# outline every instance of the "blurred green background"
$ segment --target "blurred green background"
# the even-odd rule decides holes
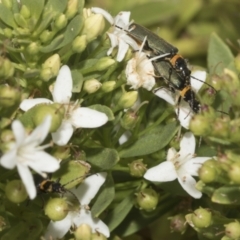
[[[108,11],[111,15],[115,16],[119,11],[131,11],[131,19],[140,24],[150,29],[178,48],[180,53],[186,58],[190,60],[191,64],[206,67],[206,58],[209,38],[212,32],[216,32],[230,47],[235,54],[240,51],[239,45],[237,41],[240,37],[240,0],[154,0],[132,0],[128,1],[104,0],[86,0],[86,7],[100,7]]]

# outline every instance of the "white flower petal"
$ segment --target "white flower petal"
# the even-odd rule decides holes
[[[148,169],[144,175],[144,178],[150,181],[155,182],[166,182],[175,180],[177,177],[176,169],[175,168],[172,162],[168,161],[165,161],[156,166],[149,169]]]
[[[36,105],[41,104],[52,104],[53,102],[51,100],[43,98],[36,98],[34,99],[26,99],[22,101],[20,105],[20,109],[24,111],[27,111]]]
[[[60,165],[57,159],[53,157],[49,154],[43,151],[34,151],[36,152],[32,152],[30,156],[27,158],[29,158],[28,165],[30,167],[36,172],[41,175],[42,175],[42,172],[53,172],[59,169]]]
[[[117,37],[113,34],[111,33],[107,33],[109,37],[111,44],[111,46],[107,53],[107,55],[110,55],[115,47],[118,45],[118,41]]]
[[[132,133],[129,131],[127,131],[123,133],[121,137],[120,137],[118,141],[120,145],[121,145],[126,142],[127,142],[130,137],[131,137]]]
[[[106,171],[101,173],[99,173],[92,175],[84,180],[78,188],[70,190],[77,196],[82,206],[83,205],[88,205],[90,202],[95,196],[104,182],[105,182],[107,175]]]
[[[62,146],[66,145],[72,136],[74,129],[71,123],[67,121],[63,121],[61,125],[58,129],[57,131],[52,133],[52,138],[54,143],[60,146]]]
[[[72,95],[73,82],[70,69],[69,68],[67,65],[65,65],[60,68],[52,93],[52,94],[54,101],[54,102],[66,104],[69,103]]]
[[[178,158],[182,159],[189,158],[190,160],[193,156],[195,152],[195,139],[194,135],[190,132],[186,132],[183,137],[180,143],[180,149],[179,153],[180,157]]]
[[[28,167],[24,166],[25,165],[18,164],[17,166],[18,172],[22,180],[26,190],[28,194],[30,199],[34,199],[36,197],[36,193],[37,193],[35,185],[32,174],[31,173]]]
[[[176,158],[177,152],[174,148],[170,148],[167,153],[167,161],[172,161],[172,159]]]
[[[45,239],[50,240],[54,239],[61,238],[67,233],[71,226],[72,221],[72,217],[70,211],[69,213],[63,220],[54,222],[52,221],[51,220],[44,235]]]
[[[22,124],[19,120],[15,120],[14,122],[13,120],[12,127],[13,133],[15,138],[16,144],[17,147],[21,145],[24,141],[24,140],[26,137],[25,129],[24,128]]]
[[[200,167],[201,167],[204,162],[212,158],[210,157],[197,157],[195,158],[194,158],[188,161],[182,166],[185,170],[187,172],[192,176],[198,176],[198,171]]]
[[[201,192],[196,189],[195,184],[196,186],[196,181],[192,176],[188,174],[187,175],[185,171],[178,170],[178,180],[184,190],[190,195],[194,198],[198,199],[201,198],[202,194]]]
[[[177,115],[178,119],[180,122],[181,126],[187,129],[189,129],[189,124],[193,116],[193,113],[188,103],[183,100],[181,100],[180,105],[175,107],[175,111]]]
[[[76,128],[94,128],[99,127],[105,124],[108,120],[108,118],[106,114],[89,108],[83,107],[82,107],[74,110],[71,117],[71,121],[72,125]]]
[[[118,62],[121,62],[124,58],[126,53],[127,53],[129,46],[126,42],[121,39],[119,39],[119,47],[117,55],[117,58],[116,58]]]
[[[206,71],[198,70],[193,72],[192,72],[191,76],[193,76],[190,80],[192,89],[197,93],[200,89],[206,80],[207,76],[207,75]],[[201,81],[196,80],[198,79]]]
[[[25,146],[26,145],[30,144],[28,145],[36,146],[42,143],[47,136],[49,132],[51,124],[52,118],[49,114],[48,116],[46,116],[42,123],[34,129],[30,135],[26,137],[25,141],[24,142]]]
[[[16,166],[17,160],[17,148],[15,148],[11,150],[4,154],[0,159],[1,165],[4,167],[8,169],[12,169]]]
[[[161,88],[156,91],[154,89],[154,94],[159,97],[163,99],[170,104],[174,106],[175,104],[175,94],[173,93],[169,90],[165,88]]]
[[[81,226],[79,225],[85,224],[89,225],[91,228],[93,233],[98,232],[102,233],[104,236],[108,238],[110,235],[109,229],[106,224],[101,221],[101,220],[97,218],[93,218],[91,211],[85,210],[86,209],[81,209],[78,217],[74,218],[74,222],[76,226]]]
[[[119,13],[114,19],[114,24],[117,26],[125,29],[125,27],[129,25],[131,12],[127,11],[121,11],[123,12],[119,12]]]
[[[114,19],[113,18],[108,12],[103,9],[97,7],[93,7],[92,9],[91,7],[91,11],[96,14],[99,14],[103,15],[106,20],[112,25],[114,23]]]

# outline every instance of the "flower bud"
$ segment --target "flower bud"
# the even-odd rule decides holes
[[[92,232],[91,227],[89,225],[85,224],[82,224],[73,232],[76,240],[92,240],[91,238]]]
[[[75,53],[79,53],[83,52],[86,48],[87,44],[87,40],[86,35],[82,35],[77,37],[73,40],[72,45],[72,51]]]
[[[223,226],[225,226],[225,234],[228,238],[232,239],[236,240],[234,239],[239,239],[240,237],[240,223],[237,221],[229,223]]]
[[[83,90],[88,93],[91,94],[97,91],[98,91],[102,84],[96,79],[88,79],[90,80],[86,80],[84,83]]]
[[[78,9],[79,1],[77,0],[68,0],[67,8],[65,14],[67,18],[68,19],[69,19],[73,18],[78,11],[79,7]]]
[[[22,5],[21,8],[20,12],[21,16],[25,19],[29,19],[31,15],[31,13],[27,6],[26,5]]]
[[[34,107],[35,108],[34,113],[32,117],[32,120],[35,126],[37,126],[41,124],[48,114],[49,115],[52,117],[51,126],[49,131],[51,132],[55,132],[60,126],[65,113],[65,109],[63,105],[55,103],[56,104],[41,104]]]
[[[130,92],[125,92],[120,98],[118,104],[119,108],[124,109],[132,107],[137,100],[138,96],[138,92],[136,91],[128,91]]]
[[[216,169],[210,167],[205,165],[203,165],[199,170],[198,174],[200,179],[205,183],[210,183],[214,181],[216,179],[217,175]]]
[[[56,158],[56,159],[60,159],[63,160],[68,158],[71,157],[70,151],[70,147],[66,146],[68,147],[64,146],[56,146],[53,151],[52,154],[52,156]]]
[[[8,28],[4,28],[3,31],[5,37],[8,38],[12,38],[13,34],[12,29]]]
[[[6,186],[5,191],[7,197],[11,202],[16,203],[20,203],[26,200],[28,196],[24,185],[23,184],[21,180],[13,180],[9,182],[8,182]]]
[[[137,122],[138,118],[138,117],[135,112],[130,109],[130,110],[127,111],[122,118],[120,122],[121,126],[125,129],[128,130],[130,130],[134,128]]]
[[[229,132],[230,136],[230,140],[233,142],[234,142],[238,143],[240,140],[240,130],[239,132],[240,126],[240,118],[236,118],[236,119],[230,121]]]
[[[6,85],[0,85],[0,106],[3,107],[10,107],[15,105],[19,103],[21,98],[19,90],[18,90]]]
[[[196,228],[205,228],[210,226],[212,222],[212,214],[209,210],[201,208],[198,209],[193,212],[191,219],[193,223]]]
[[[194,115],[190,122],[189,128],[193,133],[194,135],[201,136],[205,136],[209,134],[211,130],[211,129],[210,125],[205,116],[201,115]]]
[[[56,76],[58,76],[57,75],[59,71],[61,62],[60,57],[58,54],[54,54],[45,61],[42,65],[42,69],[40,73],[41,78],[45,81],[47,81]]]
[[[68,212],[68,205],[65,199],[63,198],[52,198],[48,200],[44,207],[45,216],[46,214],[51,220],[55,221],[59,221],[63,219],[67,216]]]
[[[141,190],[139,193],[136,194],[136,200],[139,207],[139,208],[147,211],[151,211],[155,209],[158,203],[159,197],[156,191],[150,188],[149,188]]]
[[[170,220],[170,228],[172,232],[177,232],[182,234],[186,231],[187,227],[186,220],[185,221],[185,217],[183,214],[179,214],[172,217],[167,218]]]
[[[143,159],[138,159],[140,160],[136,160],[129,164],[128,164],[130,172],[130,176],[131,175],[135,177],[142,177],[145,173],[147,169],[146,168],[147,165],[143,164]]]
[[[68,22],[67,18],[65,14],[61,14],[55,19],[54,26],[57,30],[61,30],[62,29],[66,26]]]
[[[210,83],[212,87],[214,87],[215,90],[218,91],[222,89],[223,87],[223,82],[222,78],[217,75],[213,75],[211,78],[211,82]]]
[[[13,8],[12,7],[12,0],[1,0],[2,4],[9,9]]]
[[[96,71],[102,71],[107,69],[116,62],[115,61],[115,60],[109,57],[104,57],[100,59],[99,60],[96,64],[95,67],[96,67]]]
[[[92,236],[91,240],[107,240],[107,238],[102,234],[98,232],[97,233],[93,233]]]
[[[240,184],[240,164],[239,162],[235,162],[235,163],[230,164],[230,170],[228,171],[228,175],[230,179],[231,179],[234,184]]]
[[[213,136],[220,137],[224,139],[226,139],[228,137],[229,133],[229,129],[228,127],[229,123],[228,119],[221,118],[217,118],[214,123],[210,124],[211,130],[211,135]]]
[[[5,79],[12,77],[14,73],[14,69],[15,70],[13,65],[11,61],[10,60],[6,58],[0,57],[0,77],[3,78],[7,78]]]
[[[34,55],[38,54],[41,46],[40,46],[39,42],[31,42],[27,47],[26,49],[27,51],[30,55]]]
[[[54,34],[52,34],[54,33],[48,30],[44,30],[41,34],[40,37],[39,37],[42,43],[46,43],[53,39]]]
[[[87,41],[88,42],[90,42],[97,38],[102,32],[105,26],[105,21],[103,15],[99,14],[93,14],[91,15],[85,19],[83,28],[81,32],[81,35],[86,35]]]
[[[27,27],[27,22],[23,16],[19,13],[15,13],[14,16],[15,21],[18,25],[19,26],[23,28],[27,28],[28,26]]]
[[[106,81],[108,82],[103,82],[102,84],[101,91],[105,93],[106,93],[110,92],[114,90],[116,85],[116,81]]]
[[[31,34],[31,33],[29,29],[28,28],[24,28],[18,27],[19,28],[15,28],[16,31],[16,35],[24,36],[24,37],[32,35]]]

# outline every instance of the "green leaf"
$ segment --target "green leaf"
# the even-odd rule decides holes
[[[107,178],[103,186],[102,186],[100,194],[99,193],[94,204],[91,209],[91,212],[94,217],[98,217],[111,203],[113,200],[115,196],[115,191],[114,182],[111,174],[108,174]]]
[[[223,204],[234,205],[240,204],[240,197],[239,199],[240,191],[240,187],[238,186],[223,186],[214,191],[214,192],[211,199],[213,203],[214,202],[219,204]]]
[[[208,68],[210,72],[210,74],[216,74],[221,75],[223,72],[224,68],[228,67],[231,63],[232,62],[234,62],[234,57],[228,46],[226,45],[216,33],[213,33],[211,36],[208,49]]]
[[[14,27],[12,28],[16,28],[17,26],[14,20],[14,18],[12,12],[5,6],[1,3],[0,4],[0,18],[3,22],[9,26]]]
[[[160,150],[166,146],[169,143],[176,133],[179,127],[175,122],[168,124],[160,128],[159,127],[159,126],[147,133],[142,136],[131,145],[128,147],[119,152],[119,156],[122,158],[132,157],[137,156],[141,156],[153,153]]]
[[[72,77],[73,81],[73,87],[72,92],[77,93],[79,93],[81,91],[84,80],[82,75],[81,72],[75,69],[76,70],[71,70]]]
[[[108,118],[108,121],[111,121],[115,119],[114,115],[112,111],[109,107],[108,107],[104,105],[97,104],[89,106],[88,105],[89,108],[102,112],[106,114]]]
[[[133,206],[133,194],[130,194],[120,202],[108,215],[104,221],[107,225],[108,226],[110,231],[114,230],[125,218],[132,208]]]
[[[112,168],[119,160],[118,152],[114,149],[106,148],[103,148],[99,149],[90,149],[90,152],[86,151],[87,157],[87,161],[89,162],[96,167],[100,168],[101,169],[108,170]]]

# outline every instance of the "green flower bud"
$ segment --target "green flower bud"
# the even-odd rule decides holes
[[[76,240],[92,240],[91,238],[92,232],[91,227],[89,225],[85,224],[82,224],[73,232]]]
[[[58,54],[54,54],[45,61],[42,65],[42,71],[40,73],[41,77],[44,81],[48,81],[49,80],[53,77],[57,76],[57,75],[59,71],[61,62],[60,57]]]
[[[54,33],[48,30],[44,30],[41,34],[40,37],[39,37],[42,43],[46,43],[53,39],[54,34],[52,34]]]
[[[0,77],[3,78],[7,78],[5,79],[12,77],[14,73],[14,69],[15,70],[13,65],[11,61],[10,60],[6,58],[0,57]]]
[[[211,82],[210,83],[212,87],[215,87],[213,88],[217,90],[215,91],[218,91],[222,89],[224,84],[223,85],[223,81],[222,78],[217,75],[213,75],[211,78]]]
[[[170,228],[172,232],[177,232],[183,234],[184,234],[187,228],[186,219],[185,221],[185,217],[183,214],[179,214],[172,217],[167,218],[170,220]]]
[[[146,168],[147,165],[143,164],[143,159],[138,159],[140,160],[136,160],[129,164],[128,164],[130,172],[130,176],[131,175],[135,177],[142,177],[145,173],[147,169]]]
[[[21,28],[19,27],[15,29],[16,31],[16,35],[25,36],[30,36],[31,34],[30,30],[27,28]]]
[[[19,26],[23,28],[27,28],[28,26],[27,27],[27,22],[23,16],[19,13],[15,13],[14,16],[15,21],[18,25]]]
[[[94,93],[94,92],[98,91],[102,84],[96,79],[88,79],[90,80],[86,80],[84,83],[83,90],[90,94]]]
[[[128,91],[130,92],[125,92],[120,98],[118,104],[118,106],[122,109],[124,109],[132,107],[137,100],[138,96],[138,92],[136,91]]]
[[[240,184],[240,164],[239,162],[235,162],[235,163],[230,164],[230,170],[228,171],[228,175],[230,179],[231,179],[233,183],[238,184]]]
[[[218,137],[220,137],[226,139],[228,137],[229,133],[229,129],[228,127],[229,123],[228,118],[217,118],[214,123],[211,124],[211,135]]]
[[[32,120],[35,126],[37,126],[41,124],[48,114],[49,115],[52,117],[50,132],[55,132],[60,126],[64,117],[65,111],[65,109],[63,105],[55,103],[56,104],[42,104],[35,106],[35,110],[33,116],[32,115]]]
[[[59,221],[63,219],[67,216],[68,212],[68,205],[65,199],[61,198],[52,198],[48,200],[44,207],[45,216],[46,214],[51,220],[55,221]]]
[[[38,54],[41,47],[39,43],[40,42],[31,42],[27,47],[26,49],[27,51],[30,55],[34,55]]]
[[[1,3],[6,7],[9,9],[13,8],[12,7],[12,0],[1,0]]]
[[[74,17],[78,11],[78,7],[79,1],[77,0],[68,0],[67,8],[65,14],[68,19],[70,19]]]
[[[205,183],[209,183],[214,182],[215,178],[216,180],[217,174],[216,169],[210,167],[205,165],[203,165],[199,170],[198,174],[200,179]]]
[[[204,136],[208,135],[211,131],[210,123],[209,122],[205,116],[201,115],[194,115],[190,122],[189,128],[193,133],[195,135],[200,136]]]
[[[139,207],[139,208],[147,211],[151,211],[155,209],[158,203],[159,199],[159,197],[156,191],[150,188],[149,188],[141,190],[139,193],[136,193],[136,200]]]
[[[98,233],[93,233],[92,236],[91,240],[107,240],[107,239],[103,234],[96,232]]]
[[[77,37],[73,40],[72,45],[72,51],[75,53],[79,53],[83,52],[86,48],[87,44],[87,40],[86,35],[82,35]]]
[[[193,212],[191,219],[193,223],[196,228],[205,228],[210,226],[212,222],[212,214],[209,210],[201,208],[198,209]]]
[[[125,129],[128,130],[130,130],[134,128],[137,122],[138,118],[138,117],[134,111],[130,109],[130,110],[127,111],[122,118],[120,122],[121,126]]]
[[[99,60],[96,64],[96,71],[102,71],[107,69],[116,62],[115,60],[109,57],[104,57],[100,59]]]
[[[56,19],[54,23],[54,27],[58,30],[60,30],[64,28],[67,24],[68,22],[67,18],[65,14],[60,14],[62,15],[59,15]]]
[[[19,104],[21,96],[19,90],[8,86],[9,85],[0,85],[0,106],[5,108],[8,107],[15,106],[13,105]]]
[[[12,30],[13,29],[8,28],[4,28],[3,31],[5,37],[8,38],[12,38],[13,35]]]
[[[30,10],[28,9],[26,5],[22,5],[21,8],[20,12],[21,16],[25,19],[29,19],[31,16]]]
[[[225,235],[230,238],[236,240],[240,238],[240,223],[237,221],[229,223],[223,226],[225,226]]]
[[[231,121],[230,122],[229,131],[230,139],[233,143],[234,142],[238,143],[240,140],[240,130],[239,132],[240,126],[240,119],[238,118],[235,119]]]
[[[108,81],[103,83],[102,84],[101,91],[105,93],[106,93],[110,92],[114,90],[116,85],[116,81]]]
[[[81,35],[86,35],[87,41],[88,42],[90,42],[97,38],[97,36],[99,36],[101,34],[105,27],[105,21],[103,15],[99,14],[91,14],[90,16],[85,19],[83,28],[81,32]]]
[[[11,202],[16,203],[20,203],[26,200],[28,196],[24,186],[21,180],[13,180],[9,182],[8,182],[5,189],[6,196]]]
[[[64,146],[56,146],[53,151],[52,154],[52,156],[56,158],[56,159],[60,159],[63,160],[69,158],[71,155],[70,151],[70,147],[66,146],[68,147]]]

